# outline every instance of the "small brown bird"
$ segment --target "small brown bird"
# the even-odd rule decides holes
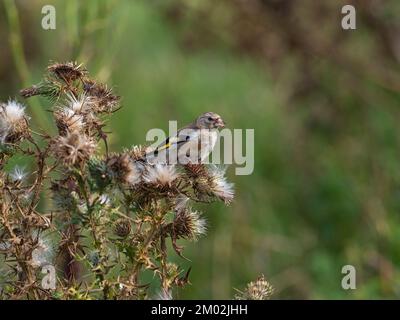
[[[194,122],[178,130],[177,135],[168,138],[154,150],[145,155],[149,163],[161,163],[166,162],[170,163],[172,151],[176,154],[179,163],[197,162],[198,163],[204,161],[212,151],[217,141],[218,135],[218,129],[225,127],[225,123],[219,115],[213,112],[206,112],[198,117]]]

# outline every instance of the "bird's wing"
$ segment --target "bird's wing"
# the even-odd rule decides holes
[[[183,144],[197,139],[199,134],[198,135],[198,130],[191,126],[187,126],[179,130],[175,136],[168,137],[165,141],[160,144],[157,148],[149,153],[148,156],[151,155],[156,156],[162,151],[167,151],[176,148],[178,148]]]

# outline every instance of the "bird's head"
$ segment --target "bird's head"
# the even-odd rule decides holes
[[[196,124],[199,128],[204,129],[224,128],[225,124],[221,117],[217,114],[213,112],[206,112],[198,117],[196,121]]]

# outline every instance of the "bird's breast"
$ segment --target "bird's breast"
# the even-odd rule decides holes
[[[201,144],[210,148],[211,149],[213,149],[217,141],[218,136],[218,132],[214,130],[201,130],[200,136]]]

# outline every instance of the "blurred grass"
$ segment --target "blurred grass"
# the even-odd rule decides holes
[[[277,298],[394,298],[399,296],[400,232],[399,214],[400,209],[399,130],[397,124],[400,95],[381,81],[379,65],[359,71],[358,81],[348,81],[348,76],[356,72],[322,57],[313,62],[319,87],[308,99],[291,99],[288,93],[296,80],[299,61],[292,55],[283,56],[279,63],[283,70],[278,76],[251,55],[238,54],[232,46],[228,31],[221,27],[224,40],[190,51],[182,49],[181,37],[190,25],[172,25],[157,5],[144,1],[71,1],[17,1],[22,40],[25,51],[26,63],[20,50],[6,43],[3,55],[10,58],[0,63],[1,101],[15,95],[29,81],[37,82],[48,61],[76,60],[85,63],[93,75],[113,86],[123,99],[123,108],[114,115],[109,125],[112,151],[144,143],[147,130],[154,127],[167,129],[169,119],[178,119],[180,125],[186,124],[202,112],[211,110],[222,115],[231,128],[255,128],[255,172],[249,176],[234,176],[233,167],[229,171],[230,179],[236,183],[237,197],[229,209],[218,203],[204,209],[209,223],[209,236],[187,246],[186,255],[191,261],[175,259],[187,267],[192,266],[191,286],[179,292],[179,298],[228,299],[233,297],[234,290],[263,273],[277,289]],[[361,28],[344,47],[360,60],[373,59],[374,42],[370,34]],[[40,27],[41,5],[55,4],[57,12],[57,30],[47,32]],[[350,263],[357,268],[357,291],[341,290],[341,267]],[[48,105],[41,100],[30,107],[33,120],[39,124],[46,116],[41,113]],[[1,19],[0,26],[9,36],[13,21]],[[4,0],[0,17],[5,17],[4,9],[12,10],[12,1]]]

